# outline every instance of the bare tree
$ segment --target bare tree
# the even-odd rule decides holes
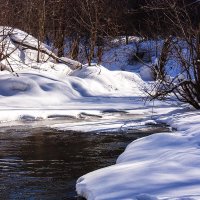
[[[117,8],[118,10],[119,11],[119,7],[117,1],[94,0],[91,1],[89,0],[85,0],[81,1],[74,1],[74,3],[72,7],[74,12],[74,16],[73,18],[77,28],[81,29],[82,33],[80,33],[83,41],[84,39],[85,54],[87,58],[88,63],[90,66],[93,58],[94,58],[96,45],[97,46],[98,46],[97,50],[98,64],[99,62],[100,64],[103,51],[103,43],[104,37],[109,36],[116,36],[119,32],[117,31],[119,31],[116,19],[117,19]],[[112,13],[109,6],[110,4],[114,4],[114,6],[112,6]],[[116,4],[113,3],[115,2]],[[119,16],[119,12],[118,13]]]

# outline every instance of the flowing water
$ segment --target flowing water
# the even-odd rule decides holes
[[[117,158],[124,150],[127,145],[132,141],[136,139],[153,133],[166,131],[166,127],[160,126],[142,126],[135,130],[132,130],[126,133],[103,133],[99,134],[95,133],[81,133],[69,131],[58,131],[48,128],[32,128],[27,125],[25,126],[5,127],[0,129],[0,199],[4,200],[11,199],[57,199],[55,200],[64,199],[70,200],[73,199],[81,199],[76,196],[75,185],[77,178],[91,171],[114,164]]]

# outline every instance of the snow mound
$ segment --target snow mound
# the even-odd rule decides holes
[[[113,96],[136,96],[133,94],[142,95],[140,88],[143,84],[144,83],[138,75],[134,73],[121,71],[110,71],[104,67],[102,66],[97,65],[89,66],[85,65],[80,69],[76,70],[71,73],[71,77],[72,76],[78,77],[85,81],[89,83],[89,87],[93,94],[98,95],[109,94],[109,93]]]
[[[79,94],[75,91],[70,83],[65,83],[58,79],[52,78],[52,77],[39,74],[35,73],[20,73],[18,78],[11,75],[4,75],[0,76],[0,101],[2,105],[6,105],[11,106],[16,105],[22,108],[29,106],[31,107],[38,106],[40,107],[46,105],[46,106],[55,105],[61,104],[68,100],[79,97]]]

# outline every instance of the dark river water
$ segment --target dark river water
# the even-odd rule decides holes
[[[132,141],[136,139],[153,133],[165,131],[167,128],[160,126],[142,126],[136,130],[132,130],[127,133],[103,133],[99,134],[93,133],[80,133],[69,131],[58,131],[46,128],[31,128],[28,126],[17,126],[13,127],[5,127],[0,129],[0,199],[4,200],[11,199],[47,199],[54,200],[65,199],[69,200],[74,199],[82,199],[77,197],[75,190],[75,185],[77,178],[91,171],[114,164],[117,158],[124,150],[127,145]]]

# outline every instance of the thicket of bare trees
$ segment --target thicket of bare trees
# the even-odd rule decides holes
[[[198,1],[186,1],[182,0],[178,1],[170,0],[153,0],[147,4],[145,8],[147,12],[154,13],[152,20],[157,22],[158,26],[154,28],[158,30],[158,31],[155,37],[159,37],[161,36],[164,40],[161,53],[160,53],[158,61],[155,67],[155,70],[157,74],[157,81],[154,86],[153,91],[149,93],[152,99],[163,99],[167,97],[173,93],[180,101],[188,103],[197,109],[200,109],[200,24],[199,7],[200,5]]]

